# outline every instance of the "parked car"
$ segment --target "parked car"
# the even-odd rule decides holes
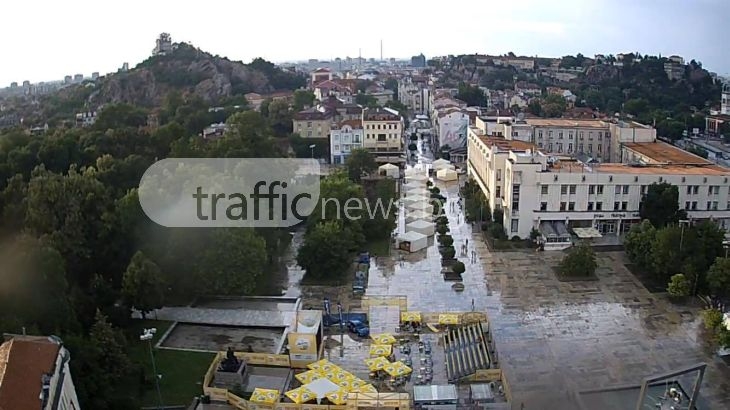
[[[360,337],[369,337],[369,326],[365,323],[359,320],[351,320],[347,322],[348,330],[353,333]]]

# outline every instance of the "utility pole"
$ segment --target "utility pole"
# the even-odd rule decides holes
[[[145,328],[139,338],[142,341],[147,341],[148,343],[151,361],[153,369],[154,376],[158,399],[158,409],[164,409],[159,382],[160,376],[158,373],[151,343],[154,335],[157,329],[153,328],[147,329]]]

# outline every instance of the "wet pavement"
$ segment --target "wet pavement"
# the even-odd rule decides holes
[[[507,375],[516,408],[523,404],[525,409],[576,408],[572,398],[575,391],[608,387],[623,384],[640,384],[644,377],[703,362],[708,363],[701,394],[713,409],[730,408],[730,368],[715,355],[702,326],[698,308],[673,305],[661,295],[650,294],[624,266],[625,260],[622,252],[604,252],[597,255],[599,281],[586,282],[559,282],[552,271],[564,254],[560,252],[489,252],[480,233],[465,223],[459,208],[454,212],[447,212],[457,254],[467,267],[462,279],[466,290],[456,293],[440,274],[440,255],[432,238],[428,248],[412,254],[392,250],[390,257],[378,257],[372,261],[367,292],[370,296],[408,296],[408,310],[437,311],[467,311],[473,309],[488,313],[501,367]],[[367,343],[345,335],[328,338],[328,356],[358,374],[367,373],[361,358],[367,356]],[[302,295],[317,306],[325,294],[332,300],[341,300],[346,308],[356,308],[357,302],[347,287],[334,288],[303,288]],[[457,183],[435,182],[449,202],[457,200]],[[459,250],[468,241],[466,253],[460,256]],[[476,252],[476,262],[470,262],[472,249]],[[286,294],[294,297],[297,291]]]

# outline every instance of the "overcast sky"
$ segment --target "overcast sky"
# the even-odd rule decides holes
[[[67,74],[115,71],[124,61],[134,66],[149,55],[159,32],[169,32],[175,42],[184,41],[211,53],[246,62],[259,56],[275,62],[313,58],[357,57],[360,48],[364,57],[379,57],[382,38],[385,57],[408,57],[422,52],[427,56],[478,52],[500,54],[512,51],[519,55],[536,55],[554,57],[581,52],[587,56],[635,51],[645,54],[679,55],[701,61],[706,68],[721,74],[730,73],[730,0],[519,0],[458,0],[436,1],[387,0],[316,2],[298,0],[206,1],[129,0],[118,2],[82,0],[5,0],[0,8],[3,18],[0,30],[0,86],[7,86],[12,81],[38,81],[60,79]]]

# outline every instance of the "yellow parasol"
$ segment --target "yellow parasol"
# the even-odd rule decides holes
[[[309,390],[303,386],[299,387],[289,391],[284,394],[295,403],[298,404],[304,403],[317,397],[316,394]]]
[[[455,325],[459,323],[459,315],[457,314],[439,314],[438,319],[438,323],[444,325]]]
[[[252,402],[268,404],[273,404],[278,401],[279,395],[279,391],[273,389],[255,388],[255,389],[251,396],[250,401]]]
[[[375,344],[371,345],[369,353],[371,357],[384,356],[390,356],[392,352],[392,346],[390,345],[384,345]]]
[[[326,394],[325,397],[330,400],[333,404],[338,405],[346,404],[346,400],[348,395],[348,390],[341,388],[340,389],[332,391]]]
[[[386,366],[390,364],[390,363],[385,357],[379,356],[379,357],[367,359],[366,358],[365,363],[368,367],[369,371],[374,371],[383,370]]]
[[[351,384],[353,388],[354,389],[358,388],[367,384],[369,384],[368,383],[359,378],[354,378]]]
[[[312,363],[307,366],[309,369],[313,369],[320,370],[323,372],[329,372],[333,370],[337,366],[333,364],[326,359],[322,359],[318,361],[313,363]]]
[[[394,377],[398,377],[406,375],[413,371],[412,369],[401,362],[394,362],[384,368],[384,370],[390,375]]]
[[[401,316],[400,318],[401,322],[421,322],[421,314],[420,312],[412,311],[407,311],[405,312],[401,312]]]
[[[384,334],[374,335],[371,336],[374,341],[378,344],[385,345],[391,345],[395,343],[397,341],[391,334],[387,333],[382,333]]]
[[[334,380],[330,380],[333,381],[338,382],[344,380],[352,380],[356,377],[349,372],[341,369],[335,373],[334,376]]]
[[[351,391],[351,392],[356,393],[371,393],[376,394],[378,393],[375,387],[371,384],[366,384],[358,387],[354,387]]]
[[[308,384],[317,379],[324,377],[324,376],[320,370],[315,369],[313,370],[309,370],[302,373],[296,374],[295,377],[300,383],[304,384]]]
[[[338,385],[340,389],[345,389],[343,390],[349,391],[354,387],[353,384],[353,379],[345,379],[347,380],[342,380],[334,383]]]

